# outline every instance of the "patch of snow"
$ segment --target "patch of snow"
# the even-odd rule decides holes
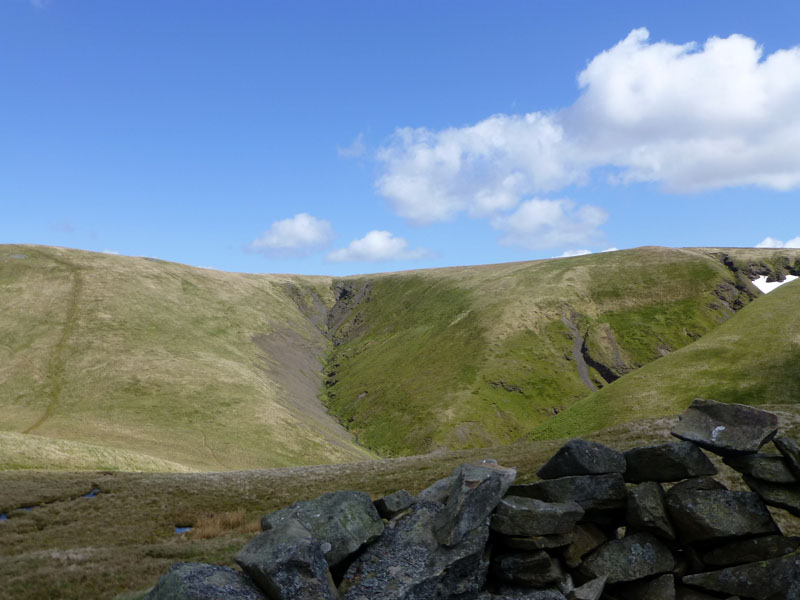
[[[778,287],[782,285],[798,278],[797,276],[790,275],[786,275],[785,281],[781,281],[767,282],[767,276],[762,276],[758,278],[752,282],[758,289],[764,293],[768,293],[772,291]]]

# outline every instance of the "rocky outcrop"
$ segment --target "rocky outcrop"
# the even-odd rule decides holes
[[[490,461],[463,465],[415,497],[403,490],[374,501],[360,492],[333,492],[264,516],[264,531],[235,556],[244,573],[222,566],[175,564],[147,597],[152,599],[231,598],[378,600],[695,600],[736,596],[741,600],[798,600],[800,596],[800,538],[783,536],[766,505],[782,506],[797,514],[800,507],[800,486],[792,468],[797,443],[783,436],[775,439],[783,454],[758,453],[762,445],[774,436],[773,415],[740,406],[695,401],[672,433],[689,441],[637,448],[621,454],[601,445],[570,439],[539,472],[548,479],[532,484],[512,485],[517,472]],[[722,453],[728,465],[740,471],[753,492],[730,490],[709,475],[716,473],[700,446]]]

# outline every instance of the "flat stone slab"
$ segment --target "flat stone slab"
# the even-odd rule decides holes
[[[597,475],[573,476],[541,481],[533,484],[515,485],[509,489],[509,494],[513,495],[538,499],[547,502],[565,502],[574,501],[586,511],[609,510],[625,508],[627,492],[623,476],[618,473],[614,474]]]
[[[377,539],[384,532],[384,524],[369,495],[364,492],[346,490],[326,493],[312,500],[295,503],[289,507],[269,514],[262,518],[261,525],[263,532],[278,527],[290,520],[296,521],[306,529],[320,542],[327,542],[330,546],[324,556],[331,568],[336,566],[358,550],[365,544]]]
[[[417,500],[414,496],[407,491],[403,489],[383,497],[377,500],[373,503],[382,518],[390,519],[397,514],[407,509],[414,504]]]
[[[786,537],[782,535],[771,535],[735,541],[715,548],[702,555],[702,561],[708,568],[722,568],[781,557],[791,553],[800,548],[800,537]]]
[[[710,475],[716,475],[718,471],[705,454],[694,444],[690,442],[683,441],[633,448],[624,453],[627,467],[624,476],[626,482],[637,483],[646,481],[663,482],[679,481],[687,478]]]
[[[723,459],[723,462],[740,473],[768,482],[785,484],[798,482],[797,478],[789,468],[787,460],[781,455],[773,455],[757,453],[746,455],[727,457]]]
[[[636,533],[619,540],[612,540],[604,544],[584,560],[579,569],[586,577],[594,578],[606,575],[608,584],[634,581],[666,573],[672,572],[676,564],[673,555],[665,545],[649,533]]]
[[[797,442],[790,438],[785,436],[776,436],[773,441],[774,444],[787,460],[787,466],[798,479],[800,479],[800,446]]]
[[[777,415],[745,405],[724,403],[697,398],[679,417],[679,421],[671,432],[674,436],[684,440],[693,442],[719,455],[726,456],[756,452],[776,435],[778,426]]]
[[[656,482],[645,482],[636,486],[632,486],[628,491],[627,513],[626,520],[627,526],[633,531],[648,531],[668,540],[675,540],[675,531],[668,517],[665,501],[665,494],[660,484]]]
[[[734,595],[760,600],[788,599],[793,597],[788,594],[793,585],[797,589],[800,576],[800,556],[794,555],[781,558],[745,564],[716,571],[684,576],[683,583],[699,587],[712,592]]]
[[[743,536],[754,536],[780,533],[764,503],[757,493],[750,492],[722,490],[707,490],[675,487],[666,494],[666,503],[670,520],[675,528],[681,541],[690,544],[698,542],[721,541]]]
[[[595,475],[613,473],[622,473],[625,469],[625,461],[621,453],[602,444],[575,438],[564,444],[556,453],[536,474],[542,479],[553,479],[567,476],[588,475]]]
[[[570,600],[600,600],[604,591],[607,580],[607,576],[604,576],[593,579],[582,585],[574,589],[570,596]]]
[[[772,506],[786,510],[792,514],[800,517],[800,486],[796,485],[784,485],[767,482],[745,475],[744,479],[749,488],[760,496],[766,504]]]
[[[509,583],[541,588],[549,587],[560,583],[564,578],[564,572],[558,560],[553,558],[546,551],[540,551],[531,553],[512,553],[500,555],[493,558],[492,563],[492,571],[497,579]]]
[[[599,528],[590,523],[582,523],[578,524],[573,535],[574,539],[572,543],[564,549],[562,555],[567,566],[572,569],[580,565],[584,556],[596,549],[608,541],[608,539]]]
[[[507,495],[499,503],[492,518],[491,526],[492,530],[505,535],[514,536],[538,536],[556,534],[565,534],[571,532],[585,512],[580,505],[572,501],[561,503],[552,503],[530,498]]]
[[[510,549],[532,551],[565,547],[573,543],[575,537],[573,532],[563,534],[559,534],[528,536],[513,536],[499,535],[497,539],[502,546]]]
[[[161,577],[156,585],[144,598],[148,600],[205,600],[211,598],[229,598],[233,600],[262,600],[266,598],[252,580],[241,572],[231,568],[222,566],[198,563],[176,563]]]

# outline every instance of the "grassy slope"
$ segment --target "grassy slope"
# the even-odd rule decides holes
[[[223,530],[208,538],[195,533],[174,535],[175,525],[199,525],[204,517],[244,510],[243,521],[253,526],[264,513],[335,489],[361,489],[376,497],[403,487],[414,493],[447,474],[459,463],[492,456],[505,465],[518,468],[518,482],[535,481],[534,472],[551,456],[561,441],[548,441],[481,450],[469,450],[354,464],[239,472],[171,474],[136,473],[0,472],[0,512],[8,512],[11,518],[0,525],[0,600],[111,598],[121,592],[147,589],[175,561],[197,561],[233,565],[234,554],[255,534]],[[622,450],[638,445],[668,441],[673,419],[650,419],[630,426],[610,428],[587,437]],[[800,410],[785,406],[767,407],[780,415],[782,431],[794,436],[800,435]],[[735,489],[742,482],[720,463],[722,482]],[[786,534],[798,534],[797,519],[792,530],[781,511],[774,511]],[[80,497],[95,486],[102,492],[94,498]],[[42,505],[27,513],[17,507]]]
[[[0,468],[92,468],[96,469],[211,470],[323,463],[368,458],[366,452],[353,444],[348,434],[317,404],[316,408],[301,404],[281,386],[272,366],[252,339],[257,334],[287,335],[312,356],[323,353],[327,343],[284,291],[287,281],[328,293],[330,279],[231,274],[142,258],[121,257],[63,249],[27,246],[1,246],[0,251],[0,369]]]
[[[581,435],[609,425],[680,412],[696,397],[712,398],[721,401],[757,405],[765,403],[778,404],[795,404],[800,402],[800,280],[784,285],[750,304],[721,326],[694,343],[648,365],[584,399],[535,430],[530,437],[536,439]]]
[[[580,378],[573,354],[573,338],[562,317],[568,317],[583,338],[591,356],[622,374],[680,348],[713,330],[733,313],[730,303],[746,303],[759,294],[747,277],[724,266],[718,255],[724,250],[643,248],[565,259],[399,273],[343,280],[356,287],[371,284],[371,298],[361,304],[341,330],[343,342],[335,348],[330,362],[332,385],[327,402],[332,411],[356,433],[360,442],[384,455],[414,454],[440,446],[453,448],[476,447],[513,441],[590,393]],[[792,261],[800,259],[799,251],[727,251],[732,262],[743,267],[765,263],[764,269],[775,270],[787,254]],[[598,386],[606,384],[599,372],[589,368],[589,374]]]

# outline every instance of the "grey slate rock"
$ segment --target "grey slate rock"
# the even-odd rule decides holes
[[[571,544],[575,540],[574,532],[563,534],[540,535],[528,536],[511,536],[501,535],[497,536],[498,542],[503,546],[510,549],[532,551],[548,549],[562,548]]]
[[[675,540],[675,532],[668,516],[665,501],[665,494],[660,484],[655,482],[645,482],[628,489],[627,514],[626,518],[627,526],[634,531],[649,531],[660,537],[670,540]]]
[[[574,539],[572,543],[563,550],[562,557],[569,568],[575,568],[581,564],[583,556],[603,545],[608,540],[601,530],[591,523],[583,523],[578,524],[573,535]]]
[[[609,473],[622,473],[625,469],[625,461],[620,453],[602,444],[576,438],[568,441],[557,452],[536,474],[542,479],[552,479],[567,476],[608,474]]]
[[[306,529],[320,542],[327,542],[330,546],[325,555],[326,560],[331,567],[335,567],[366,544],[378,538],[384,530],[384,525],[368,493],[357,491],[337,491],[324,494],[313,500],[296,503],[287,508],[276,511],[263,517],[261,523],[262,530],[267,531],[277,527],[290,520],[296,521]]]
[[[442,504],[446,503],[456,477],[452,476],[452,475],[436,481],[427,488],[421,491],[417,497],[419,501],[427,501],[438,502]]]
[[[702,477],[692,478],[680,482],[671,487],[669,491],[670,494],[676,494],[680,493],[685,495],[694,493],[698,491],[728,490],[723,484],[711,477],[704,476]]]
[[[508,490],[511,495],[533,498],[548,502],[563,502],[574,501],[586,511],[609,510],[625,508],[627,492],[622,474],[615,474],[576,476],[565,477],[538,482],[533,484],[515,485]]]
[[[666,503],[670,520],[677,531],[682,542],[690,544],[700,542],[723,541],[742,536],[754,536],[778,533],[779,531],[764,503],[758,495],[752,492],[721,490],[690,490],[676,486],[666,494]]]
[[[768,482],[783,484],[792,483],[797,483],[798,479],[789,468],[786,460],[783,456],[763,454],[753,454],[725,458],[723,462],[740,473]]]
[[[236,556],[236,561],[271,600],[332,600],[338,597],[323,553],[330,549],[328,542],[320,542],[305,528],[296,521],[290,519],[284,521],[250,541]]]
[[[603,593],[607,580],[607,576],[604,576],[593,579],[572,591],[568,598],[571,600],[599,600]]]
[[[266,598],[249,577],[238,571],[228,567],[198,563],[176,563],[161,577],[156,585],[144,598],[148,600],[263,600]]]
[[[492,561],[492,571],[500,581],[540,588],[551,587],[561,582],[564,578],[565,574],[558,560],[553,558],[545,550],[532,553],[514,553],[495,556]]]
[[[637,483],[647,481],[666,482],[679,481],[687,478],[717,474],[717,469],[704,453],[693,443],[684,441],[633,448],[624,453],[627,466],[624,476],[626,482]]]
[[[564,534],[572,531],[577,523],[584,514],[584,510],[576,502],[552,503],[534,499],[507,495],[498,505],[492,518],[491,527],[496,532],[511,536],[537,536],[555,534]]]
[[[784,436],[777,436],[773,441],[774,444],[787,460],[787,466],[798,479],[800,479],[800,445],[791,438]]]
[[[531,589],[522,589],[524,590],[503,591],[497,594],[484,593],[476,598],[476,600],[568,600],[562,593],[555,589],[545,589],[541,590]]]
[[[789,554],[800,548],[800,537],[788,537],[777,535],[765,536],[747,539],[740,539],[715,548],[703,554],[702,561],[710,568],[721,568],[776,558]]]
[[[726,456],[756,452],[777,433],[778,423],[777,415],[745,405],[724,403],[697,398],[679,417],[679,421],[672,430],[672,435],[684,440],[693,442],[719,455]]]
[[[439,513],[434,527],[437,539],[442,545],[450,547],[456,545],[470,532],[485,523],[513,482],[516,476],[516,469],[490,464],[467,464],[459,466],[454,474],[455,478],[444,510]]]
[[[757,493],[763,500],[768,505],[784,509],[796,516],[800,516],[800,486],[796,485],[784,485],[767,482],[745,475],[743,478],[750,489]]]
[[[653,579],[644,581],[625,584],[619,587],[619,595],[627,600],[676,600],[676,591],[675,578],[673,574],[664,574]]]
[[[430,600],[478,593],[483,587],[489,565],[485,550],[489,532],[488,525],[482,525],[471,531],[454,547],[444,547],[439,544],[433,530],[435,521],[444,508],[440,503],[420,501],[409,509],[409,513],[392,522],[378,541],[369,546],[354,560],[345,573],[339,590],[345,600],[369,600],[381,598],[400,600]]]
[[[683,583],[688,585],[697,586],[707,591],[741,596],[758,600],[794,600],[788,593],[793,586],[797,586],[797,576],[800,571],[800,556],[794,555],[765,561],[755,562],[716,571],[684,576]]]
[[[676,562],[671,552],[665,545],[649,533],[636,533],[619,540],[612,540],[604,544],[585,559],[579,569],[585,576],[595,578],[604,575],[608,576],[607,584],[634,581],[670,572],[675,568]]]
[[[397,514],[407,509],[415,503],[417,499],[407,491],[403,489],[383,497],[373,503],[381,517],[386,519],[390,519]]]

